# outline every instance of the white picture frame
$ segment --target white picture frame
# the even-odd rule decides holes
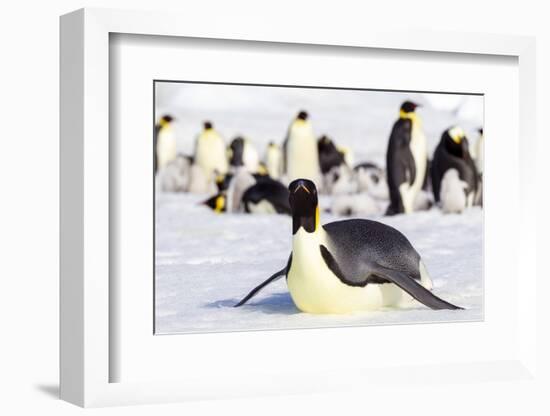
[[[534,185],[531,180],[535,167],[535,43],[533,38],[483,34],[362,31],[360,39],[356,34],[342,33],[329,35],[321,28],[303,33],[298,28],[281,30],[277,23],[242,28],[236,33],[230,22],[206,28],[190,16],[169,13],[122,11],[102,9],[82,9],[61,17],[61,26],[61,288],[61,398],[84,407],[191,400],[201,398],[242,397],[265,394],[318,392],[346,388],[356,383],[364,384],[386,382],[398,376],[403,382],[414,383],[451,378],[474,382],[489,379],[522,380],[536,376],[536,287],[537,271],[535,267],[536,229]],[[459,54],[499,55],[517,58],[519,71],[519,132],[517,139],[519,186],[517,190],[518,206],[517,262],[514,273],[521,271],[524,284],[517,288],[516,325],[513,330],[514,352],[493,361],[471,359],[466,362],[441,362],[438,367],[420,362],[414,368],[336,367],[329,366],[301,371],[283,368],[277,373],[267,373],[253,379],[246,377],[246,368],[240,377],[225,373],[214,379],[196,374],[173,381],[112,382],[111,364],[120,359],[110,347],[110,311],[117,306],[111,304],[109,275],[112,265],[109,254],[110,225],[109,196],[109,138],[109,36],[114,33],[259,42],[276,42],[282,45],[293,44],[417,51]],[[283,334],[275,331],[267,336],[272,343]],[[321,339],[319,333],[310,331],[308,337]],[[440,369],[446,369],[446,376],[440,376]]]

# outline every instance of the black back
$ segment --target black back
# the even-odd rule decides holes
[[[389,140],[386,156],[387,178],[390,196],[390,203],[387,213],[388,215],[392,214],[403,213],[404,209],[399,192],[399,186],[405,182],[411,184],[414,182],[417,173],[414,158],[410,149],[410,145],[412,126],[412,121],[409,119],[400,119],[395,122]]]
[[[382,267],[402,272],[414,279],[420,279],[419,265],[420,256],[405,236],[394,228],[379,222],[362,219],[351,219],[329,223],[323,226],[329,237],[329,245],[328,249],[335,259],[347,281],[359,284],[366,282],[366,278],[372,277],[372,272]]]
[[[265,176],[260,179],[256,183],[246,190],[242,197],[242,201],[246,212],[250,212],[248,205],[249,202],[256,204],[263,200],[267,200],[275,209],[277,213],[286,214],[290,215],[291,211],[289,201],[289,191],[283,184],[269,177]]]

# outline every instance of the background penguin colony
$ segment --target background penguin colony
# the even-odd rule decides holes
[[[290,214],[287,185],[294,179],[305,178],[312,180],[325,198],[325,209],[338,216],[368,216],[401,214],[438,207],[445,213],[460,213],[469,207],[482,204],[483,144],[483,128],[478,130],[475,146],[471,146],[461,126],[450,126],[441,133],[440,140],[433,154],[429,154],[418,104],[407,100],[396,111],[396,120],[387,138],[386,166],[380,166],[372,160],[354,161],[353,149],[338,145],[337,140],[325,134],[316,137],[312,117],[304,110],[298,112],[288,127],[283,141],[272,141],[263,149],[257,149],[251,139],[241,136],[235,137],[229,142],[219,133],[213,121],[205,121],[196,139],[193,155],[184,155],[177,152],[176,130],[172,127],[177,120],[167,113],[160,118],[155,129],[154,160],[157,192],[187,192],[211,195],[203,204],[218,213],[269,213]]]

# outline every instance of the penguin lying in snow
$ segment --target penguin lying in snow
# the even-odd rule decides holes
[[[292,252],[286,266],[254,289],[235,306],[242,306],[268,284],[285,276],[290,294],[296,306],[303,312],[323,314],[347,313],[397,305],[411,297],[433,309],[462,309],[430,293],[432,283],[420,256],[403,234],[391,227],[375,221],[355,219],[333,222],[322,226],[320,222],[317,190],[313,182],[305,179],[299,179],[292,182],[289,187],[293,226]]]
[[[245,212],[256,214],[285,214],[290,215],[291,213],[289,202],[289,194],[288,190],[284,185],[277,181],[263,178],[254,185],[248,188],[244,193],[242,197],[242,202]]]
[[[231,181],[227,189],[220,189],[217,194],[202,203],[208,206],[218,213],[225,212],[243,212],[254,214],[267,214],[274,213],[290,215],[290,208],[288,200],[288,189],[282,184],[266,175],[251,175],[243,169]]]
[[[460,180],[465,182],[468,186],[465,190],[466,196],[466,206],[469,207],[473,206],[474,201],[478,186],[478,175],[475,164],[470,155],[468,141],[462,129],[458,127],[454,127],[444,131],[434,153],[431,170],[433,195],[437,204],[440,200],[440,192],[442,179],[447,170],[453,168],[458,172]]]

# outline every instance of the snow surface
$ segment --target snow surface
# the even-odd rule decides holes
[[[246,305],[239,308],[232,307],[253,288],[286,265],[291,249],[291,218],[283,215],[217,214],[199,203],[209,195],[160,193],[156,194],[156,241],[155,308],[156,332],[160,334],[176,333],[301,328],[476,320],[483,319],[483,281],[482,277],[483,211],[479,208],[468,209],[462,214],[443,214],[439,209],[392,217],[368,217],[391,225],[405,234],[422,257],[434,282],[434,293],[450,302],[466,308],[462,311],[433,311],[416,302],[399,309],[390,309],[346,315],[315,315],[303,313],[296,309],[287,290],[285,279],[281,279],[266,288]],[[383,166],[388,137],[401,103],[408,98],[425,105],[419,110],[431,155],[444,129],[459,123],[469,135],[471,145],[477,140],[476,130],[483,119],[483,98],[474,96],[445,96],[430,94],[364,91],[312,90],[266,87],[247,87],[220,85],[194,85],[178,83],[156,83],[156,117],[168,113],[176,117],[175,130],[180,151],[191,154],[195,138],[204,120],[211,120],[228,143],[237,133],[249,138],[262,156],[269,141],[281,143],[292,118],[302,109],[309,111],[316,136],[328,134],[336,143],[353,149],[355,162],[374,161]],[[323,213],[321,223],[327,223],[341,218]],[[330,199],[322,198],[324,208],[330,206]]]
[[[467,309],[462,311],[433,311],[418,303],[412,303],[406,308],[342,315],[315,315],[302,313],[294,306],[283,278],[267,287],[247,304],[239,308],[232,307],[253,288],[286,265],[291,249],[291,218],[283,215],[218,214],[198,204],[205,196],[189,194],[159,194],[156,203],[156,333],[227,331],[261,329],[306,328],[310,327],[450,321],[482,320],[482,209],[473,208],[460,215],[444,214],[438,209],[401,216],[374,218],[398,229],[406,235],[423,258],[434,283],[434,293],[446,300]],[[323,213],[322,223],[339,219]]]

